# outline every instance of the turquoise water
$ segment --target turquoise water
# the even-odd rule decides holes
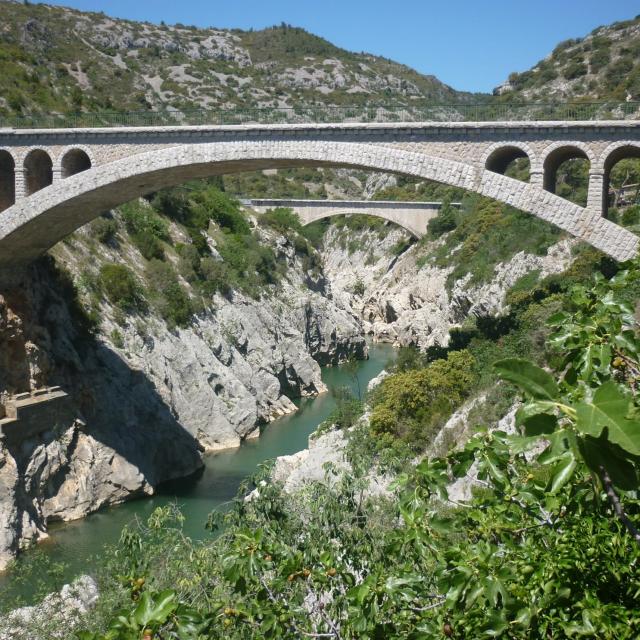
[[[46,553],[50,560],[64,564],[64,576],[57,581],[69,582],[76,575],[91,572],[94,558],[99,555],[104,545],[116,542],[123,527],[135,518],[146,519],[156,507],[177,503],[185,516],[184,533],[194,538],[204,537],[207,533],[204,527],[210,512],[233,499],[241,482],[254,473],[260,463],[282,455],[289,455],[307,447],[308,437],[330,414],[336,406],[331,389],[348,386],[357,394],[358,383],[341,367],[325,367],[321,376],[330,391],[315,398],[302,399],[296,402],[300,409],[296,413],[279,419],[265,427],[260,438],[246,442],[239,448],[205,455],[203,471],[193,477],[172,482],[160,487],[154,496],[103,509],[81,520],[68,523],[53,523],[49,529],[50,537],[39,545],[39,549]],[[396,352],[390,345],[371,345],[369,352],[369,359],[360,363],[357,375],[360,387],[365,390],[368,382],[380,372]],[[0,588],[11,586],[12,575],[21,568],[19,562],[14,570],[0,576]]]

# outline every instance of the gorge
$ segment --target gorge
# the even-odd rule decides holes
[[[636,255],[640,230],[640,75],[640,18],[613,24],[561,45],[530,71],[513,76],[492,95],[465,93],[382,57],[352,53],[290,25],[248,31],[134,22],[62,7],[0,0],[0,572],[0,640],[28,637],[98,640],[249,638],[629,638],[637,638],[637,549],[640,345],[637,315],[640,279]]]

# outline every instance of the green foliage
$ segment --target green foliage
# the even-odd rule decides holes
[[[312,437],[316,438],[331,429],[347,429],[354,426],[360,419],[364,409],[364,405],[362,399],[355,397],[348,387],[344,387],[333,390],[333,395],[336,402],[336,407],[326,420],[319,427],[314,433]]]
[[[113,344],[116,348],[121,349],[124,347],[124,339],[121,333],[118,329],[113,329],[110,335],[111,340]]]
[[[276,259],[275,253],[271,248],[260,243],[256,234],[250,235],[230,235],[224,238],[224,242],[219,248],[219,252],[228,270],[230,282],[252,297],[258,298],[261,292],[266,285],[277,283],[282,271]]]
[[[269,227],[284,235],[288,235],[292,232],[300,233],[302,230],[302,225],[297,214],[290,208],[280,207],[268,210],[258,218],[260,226]]]
[[[456,213],[454,209],[451,205],[450,201],[444,201],[441,208],[438,213],[438,215],[430,220],[427,225],[428,231],[432,237],[437,238],[447,232],[451,231],[456,228],[457,224],[456,219]]]
[[[100,268],[98,281],[101,289],[112,303],[123,310],[129,312],[141,309],[144,301],[143,290],[138,280],[130,269],[124,265],[110,263],[106,263]]]
[[[471,272],[471,283],[489,282],[496,264],[506,261],[519,251],[523,251],[544,256],[548,247],[559,239],[560,234],[559,230],[536,218],[518,211],[508,206],[482,198],[473,196],[465,199],[463,208],[458,214],[458,225],[446,238],[442,247],[436,250],[433,256],[437,264],[442,266],[453,264],[454,269],[447,281],[449,287],[456,281]],[[454,247],[460,247],[454,252]]]
[[[320,220],[322,221],[317,221],[303,227],[301,233],[316,249],[320,249],[322,247],[322,243],[325,231],[328,227],[328,220]]]
[[[391,254],[395,256],[399,256],[400,255],[410,248],[414,241],[410,238],[405,238],[403,237],[398,240],[390,249]]]
[[[190,211],[189,224],[200,229],[207,229],[210,220],[214,222],[225,231],[232,234],[243,235],[249,234],[251,229],[248,221],[239,208],[238,203],[216,187],[211,187],[205,190],[196,191],[192,197],[192,205]]]
[[[209,257],[204,257],[200,264],[200,270],[204,281],[201,285],[204,290],[209,293],[219,292],[223,294],[229,293],[231,289],[231,283],[230,285],[231,276],[227,267],[224,263]]]
[[[425,446],[450,415],[470,393],[476,380],[474,358],[466,351],[449,352],[446,360],[437,360],[422,369],[408,369],[385,378],[374,393],[370,421],[372,431],[376,434],[390,433],[418,449]]]
[[[597,479],[608,473],[616,485],[625,490],[637,487],[635,464],[640,452],[640,421],[636,417],[635,399],[631,392],[640,373],[640,341],[637,337],[634,309],[627,302],[629,288],[637,288],[638,272],[622,271],[608,281],[600,274],[591,287],[577,286],[571,293],[570,310],[557,313],[548,320],[554,329],[549,343],[563,355],[557,367],[561,372],[558,384],[552,375],[525,360],[514,359],[495,364],[502,377],[517,385],[526,394],[528,401],[519,412],[517,419],[527,436],[546,435],[550,442],[543,457],[537,458],[541,463],[555,465],[550,488],[554,492],[569,480],[580,464],[584,464]]]
[[[160,191],[153,197],[153,206],[166,215],[187,228],[192,241],[191,245],[181,245],[176,248],[180,258],[178,267],[181,275],[205,296],[210,296],[217,292],[228,295],[234,287],[257,299],[268,285],[275,284],[286,270],[286,263],[278,260],[273,250],[262,242],[258,233],[252,233],[248,219],[240,209],[239,203],[220,189],[220,185],[212,181],[188,183],[187,187]],[[317,267],[317,256],[298,232],[301,228],[299,221],[288,209],[277,209],[260,216],[260,224],[288,236],[298,254],[303,256],[305,265],[310,269]],[[169,306],[177,312],[181,319],[175,323],[183,326],[189,307],[180,292],[181,288],[172,285],[172,295],[173,303]],[[207,231],[213,237],[222,262],[211,257],[209,246],[203,232]]]
[[[109,244],[113,242],[118,230],[118,223],[111,217],[102,216],[91,222],[90,234],[103,244]]]
[[[582,76],[586,75],[588,71],[587,67],[582,60],[577,60],[567,65],[563,70],[564,77],[568,80],[572,80]]]
[[[177,276],[171,266],[166,263],[156,259],[152,259],[147,266],[146,275],[149,286],[150,300],[170,328],[187,326],[191,320],[195,310],[190,297],[178,280]]]
[[[631,206],[624,210],[621,217],[621,223],[626,226],[636,225],[640,223],[640,205]]]
[[[375,432],[373,439],[362,425],[349,431],[351,473],[342,473],[328,464],[326,483],[308,483],[303,491],[285,495],[266,470],[253,480],[259,489],[249,502],[241,492],[231,512],[211,516],[209,525],[221,535],[199,544],[184,537],[170,510],[157,510],[146,524],[126,531],[109,560],[112,583],[127,584],[132,600],[109,625],[112,640],[140,637],[142,610],[149,613],[145,621],[160,638],[176,636],[180,607],[189,607],[193,622],[203,625],[202,637],[249,638],[503,638],[513,640],[561,640],[578,637],[633,640],[640,634],[638,607],[640,549],[633,532],[640,513],[636,491],[640,428],[634,392],[640,375],[638,329],[626,299],[638,291],[638,267],[607,280],[600,276],[591,287],[577,286],[566,301],[567,310],[552,318],[551,346],[558,351],[553,374],[521,358],[504,360],[498,366],[505,379],[521,388],[525,401],[517,416],[520,432],[514,435],[480,428],[466,444],[442,458],[425,459],[398,477],[389,500],[365,496],[370,467],[380,462],[386,448],[406,457],[392,434]],[[415,414],[447,401],[449,412],[472,381],[460,381],[473,365],[469,354],[459,353],[420,369],[408,367],[385,381],[374,413],[386,402],[385,410],[399,414],[407,404]],[[466,476],[473,467],[479,478],[471,498],[461,503],[449,499],[449,482]],[[94,627],[84,638],[102,640],[103,631]]]
[[[399,347],[395,360],[386,367],[387,370],[391,369],[394,372],[402,373],[407,371],[425,368],[428,364],[429,360],[426,355],[419,350],[416,346],[412,345],[408,346],[403,346]],[[446,352],[444,356],[446,359]]]
[[[132,241],[147,260],[164,258],[163,242],[170,242],[170,238],[167,223],[148,203],[138,200],[123,205],[120,209],[124,223]]]

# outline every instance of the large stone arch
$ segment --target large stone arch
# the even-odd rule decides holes
[[[28,262],[47,250],[60,240],[104,211],[147,193],[191,179],[233,172],[295,166],[331,166],[354,167],[408,175],[460,187],[506,203],[558,226],[618,259],[629,259],[638,249],[638,238],[627,230],[591,212],[528,183],[522,182],[460,162],[378,144],[347,142],[262,139],[248,139],[239,141],[189,144],[136,155],[96,167],[59,182],[16,204],[0,217],[0,266]]]

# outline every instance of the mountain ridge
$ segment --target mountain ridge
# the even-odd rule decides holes
[[[433,76],[422,74],[404,65],[376,55],[348,51],[302,29],[284,24],[257,31],[247,31],[137,22],[43,4],[32,5],[2,0],[0,6],[3,19],[0,37],[0,115],[116,110],[211,108],[276,108],[321,105],[352,106],[385,103],[409,105],[447,101],[468,102],[477,99],[476,94],[456,91]]]

